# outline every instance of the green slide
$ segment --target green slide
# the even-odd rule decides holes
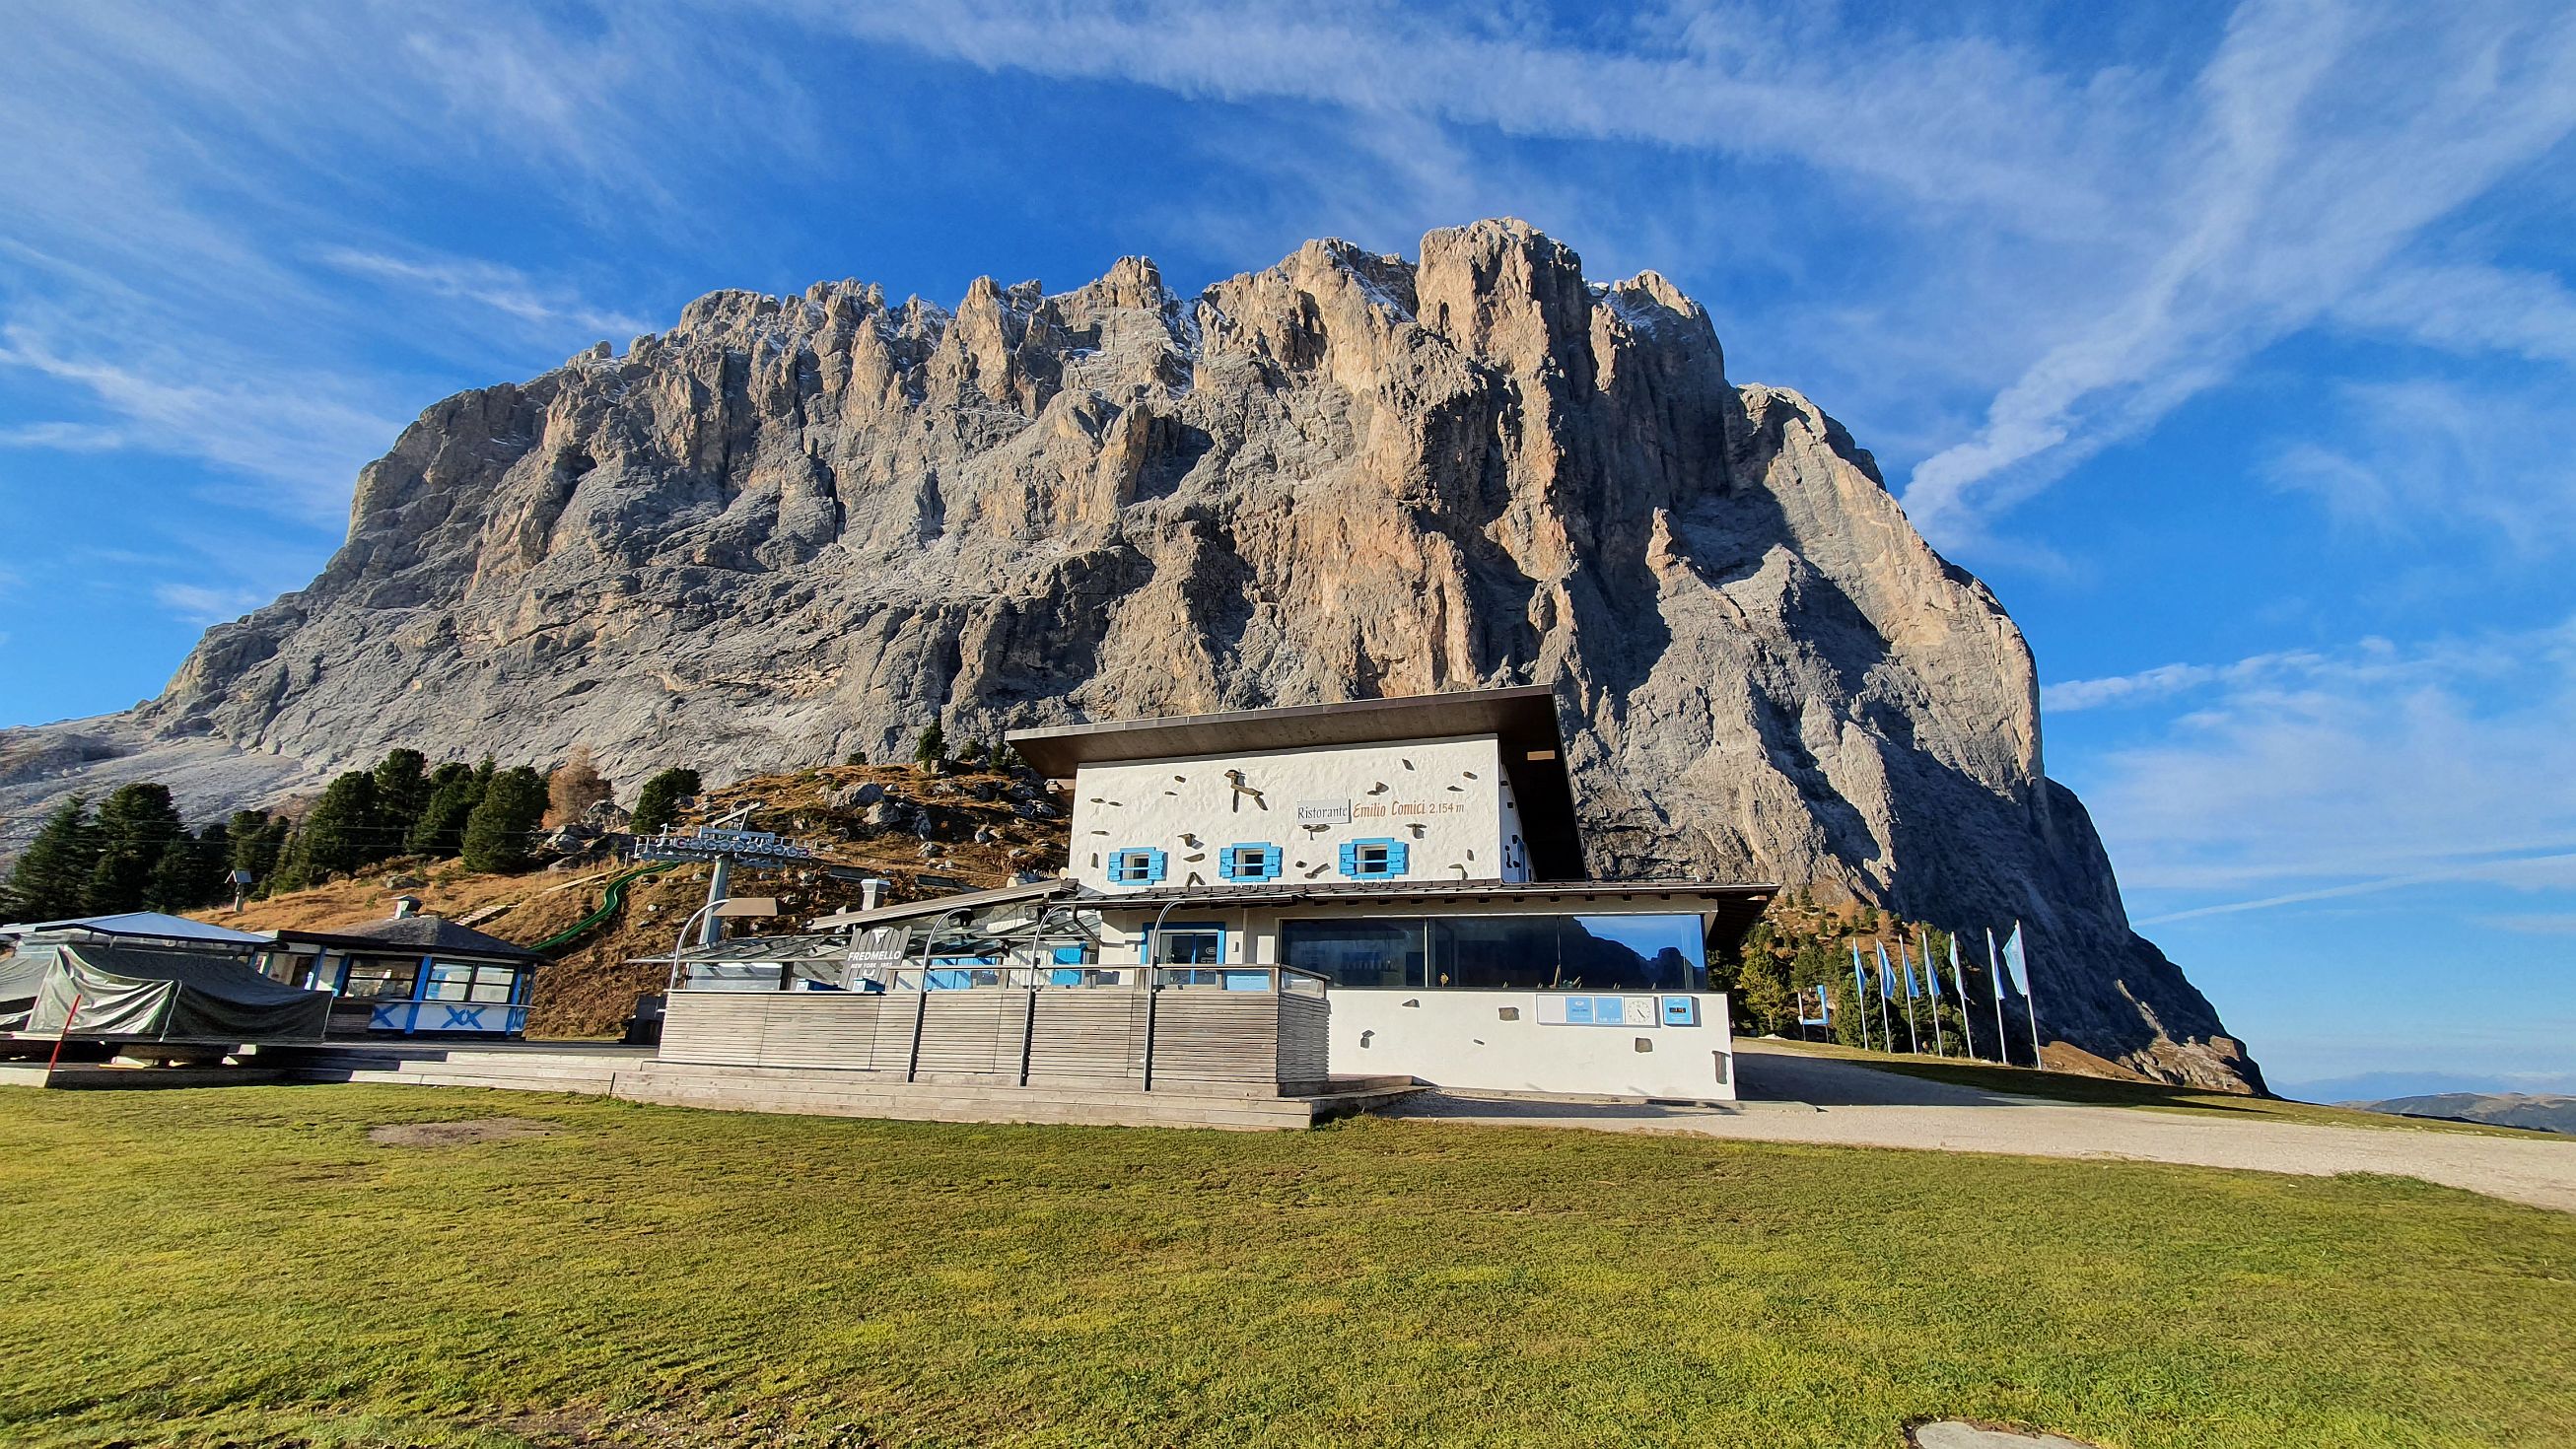
[[[664,861],[645,865],[619,874],[607,883],[600,907],[564,930],[533,945],[529,949],[539,953],[548,953],[580,937],[614,917],[622,910],[627,888],[636,881],[672,870],[684,862]]]

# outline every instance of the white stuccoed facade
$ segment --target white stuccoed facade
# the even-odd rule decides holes
[[[1144,888],[1112,879],[1109,866],[1118,851],[1149,848],[1166,852],[1164,885],[1222,885],[1221,854],[1230,845],[1271,845],[1281,848],[1281,883],[1338,879],[1339,849],[1352,841],[1395,841],[1405,846],[1405,870],[1384,879],[1410,881],[1526,881],[1529,877],[1527,853],[1496,738],[1487,735],[1082,766],[1075,778],[1070,873],[1081,885],[1112,894]]]

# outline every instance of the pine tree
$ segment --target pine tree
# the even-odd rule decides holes
[[[69,918],[81,914],[83,894],[99,851],[85,797],[75,795],[66,800],[44,822],[24,853],[20,855],[0,892],[0,912],[12,920],[29,923]]]
[[[576,745],[564,763],[547,776],[548,806],[543,823],[557,826],[574,824],[582,820],[594,805],[614,799],[612,787],[596,768],[587,745]]]
[[[464,826],[461,854],[467,869],[482,872],[509,872],[523,869],[530,862],[532,841],[548,807],[547,783],[530,767],[517,767],[496,773]]]
[[[935,721],[917,737],[913,760],[917,766],[924,769],[935,769],[945,757],[946,742],[941,726]]]
[[[480,803],[489,778],[458,762],[442,766],[432,775],[432,789],[405,838],[405,848],[409,853],[451,858],[461,852],[463,829],[474,808]]]
[[[98,852],[83,893],[83,909],[92,914],[108,914],[143,909],[154,870],[171,843],[188,838],[167,786],[152,782],[136,782],[118,786],[101,804],[93,826]]]
[[[265,892],[275,878],[293,823],[285,817],[258,810],[243,810],[235,813],[224,828],[228,845],[227,876],[232,871],[246,871],[253,877],[253,889]]]
[[[322,883],[335,874],[351,872],[387,853],[380,846],[377,796],[374,778],[370,773],[351,771],[336,777],[293,833],[279,873],[279,884],[286,889],[301,889]]]
[[[665,831],[674,823],[679,803],[700,793],[702,784],[699,772],[692,768],[675,767],[662,770],[647,779],[639,789],[630,826],[639,835]]]
[[[153,865],[145,885],[142,904],[149,909],[180,914],[212,903],[215,887],[209,871],[209,860],[220,859],[211,852],[220,848],[221,825],[208,828],[217,839],[208,840],[183,834],[170,841]]]
[[[382,843],[384,855],[396,854],[427,802],[432,788],[426,769],[425,756],[418,750],[398,747],[390,751],[373,769],[381,831],[375,838]]]

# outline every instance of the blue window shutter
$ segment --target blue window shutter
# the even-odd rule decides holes
[[[1281,874],[1283,853],[1280,847],[1273,845],[1261,846],[1261,859],[1259,865],[1259,878],[1265,880],[1275,879]]]
[[[1228,881],[1243,879],[1247,872],[1241,852],[1246,848],[1238,846],[1230,846],[1223,849],[1220,856],[1221,876]]]
[[[1345,843],[1338,848],[1338,862],[1340,873],[1349,878],[1357,878],[1360,874],[1358,862],[1358,846],[1354,843]]]
[[[1158,848],[1146,851],[1147,863],[1145,883],[1150,884],[1159,883],[1165,879],[1166,871],[1166,853]]]
[[[1387,874],[1391,876],[1401,876],[1407,872],[1407,845],[1396,841],[1387,846]]]

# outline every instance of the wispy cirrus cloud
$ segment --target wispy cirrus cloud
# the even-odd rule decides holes
[[[29,324],[0,326],[0,371],[23,370],[76,390],[120,421],[111,427],[87,424],[36,424],[22,445],[89,450],[111,436],[117,444],[203,460],[236,475],[286,484],[284,494],[259,489],[248,495],[260,505],[318,518],[344,513],[355,461],[380,453],[399,423],[349,399],[346,382],[328,375],[230,371],[213,359],[162,347],[130,349],[116,362],[71,351]]]
[[[2521,891],[2576,891],[2576,796],[2555,786],[2576,776],[2576,736],[2563,723],[2576,705],[2576,620],[2547,629],[2397,644],[2377,639],[2344,651],[2283,653],[2206,667],[2184,666],[2053,687],[2078,708],[2154,699],[2176,708],[2139,743],[2108,749],[2086,763],[2081,784],[2129,889],[2181,894],[2184,900],[2143,925],[2314,902],[2447,882],[2479,882]]]
[[[557,332],[567,328],[604,336],[652,331],[652,324],[625,313],[595,307],[562,288],[542,285],[517,268],[490,262],[446,256],[403,257],[349,247],[329,247],[319,252],[320,261],[340,271],[459,301]]]

